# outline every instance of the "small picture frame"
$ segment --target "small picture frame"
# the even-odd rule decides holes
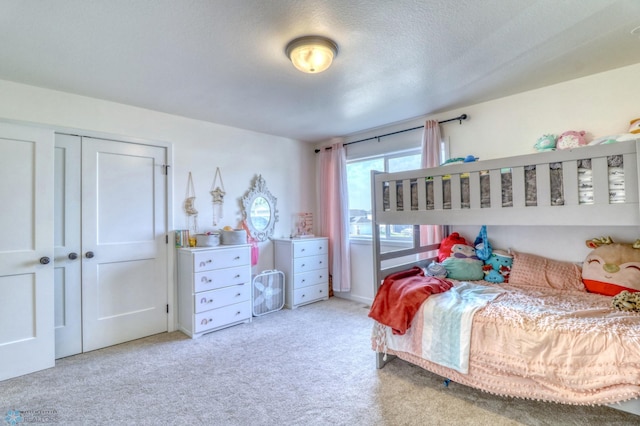
[[[297,238],[307,238],[314,237],[313,230],[313,214],[309,212],[300,213],[294,214],[292,222],[293,222],[293,236]]]

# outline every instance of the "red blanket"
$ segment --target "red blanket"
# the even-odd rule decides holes
[[[448,290],[452,287],[452,283],[446,280],[435,277],[425,276],[423,270],[417,267],[387,276],[378,291],[368,315],[378,322],[392,328],[394,334],[405,334],[409,328],[414,316],[424,301],[432,294],[440,293]]]

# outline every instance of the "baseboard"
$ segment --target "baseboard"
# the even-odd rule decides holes
[[[373,299],[368,298],[364,297],[351,295],[351,293],[347,292],[335,292],[334,290],[334,297],[335,297],[352,301],[364,304],[368,306],[371,306]]]

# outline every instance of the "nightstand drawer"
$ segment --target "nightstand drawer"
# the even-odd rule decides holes
[[[250,319],[252,315],[250,303],[238,303],[236,304],[227,306],[196,314],[195,317],[195,332],[198,333]]]
[[[303,272],[320,269],[327,268],[328,266],[327,259],[327,255],[310,256],[308,257],[295,258],[293,261],[294,268],[292,273],[297,274]]]
[[[250,287],[250,283],[243,283],[243,284],[205,292],[202,292],[194,295],[194,302],[195,312],[198,313],[249,300],[251,296]]]
[[[250,252],[244,247],[237,247],[239,248],[221,249],[214,251],[209,250],[200,252],[194,252],[193,257],[193,271],[197,272],[221,268],[225,268],[250,264]]]
[[[328,279],[328,271],[326,267],[324,268],[310,271],[297,274],[294,275],[293,280],[293,285],[294,289],[306,287],[317,284],[327,283]]]
[[[296,241],[293,247],[293,256],[294,258],[319,255],[327,253],[328,245],[327,240],[312,240],[302,242]]]
[[[328,287],[326,283],[324,283],[299,289],[295,289],[293,293],[294,293],[293,300],[294,305],[304,304],[305,303],[315,301],[324,298],[328,298]]]
[[[212,290],[218,288],[251,282],[251,270],[245,266],[240,267],[220,269],[195,273],[194,276],[194,291],[197,292]]]

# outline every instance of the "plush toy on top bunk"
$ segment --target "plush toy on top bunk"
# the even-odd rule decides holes
[[[632,244],[615,243],[609,236],[586,241],[587,247],[594,249],[585,258],[582,269],[582,279],[588,291],[609,296],[615,296],[623,291],[634,292],[640,292],[640,239]]]

